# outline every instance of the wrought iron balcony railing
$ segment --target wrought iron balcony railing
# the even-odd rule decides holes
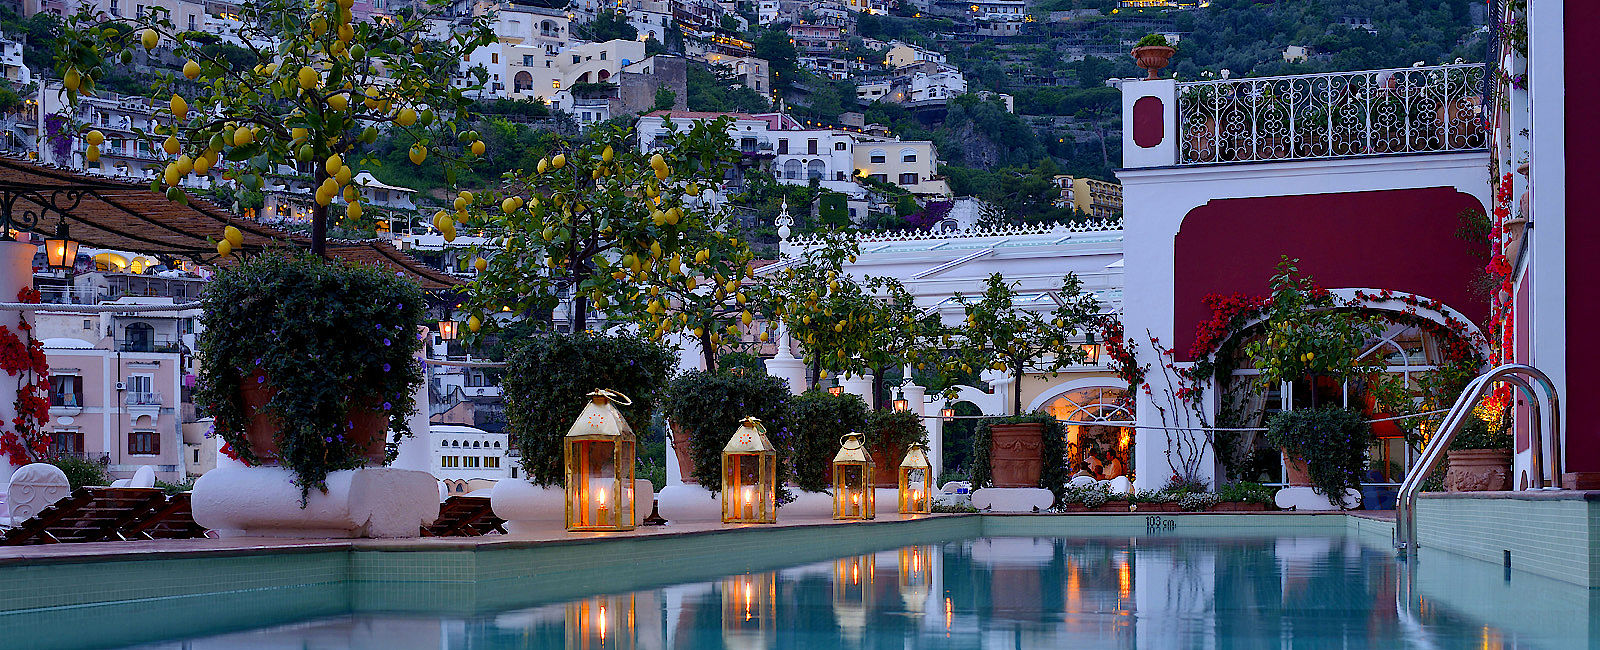
[[[1484,67],[1481,63],[1439,66],[1178,83],[1179,165],[1476,150],[1486,148],[1485,111],[1482,94]]]

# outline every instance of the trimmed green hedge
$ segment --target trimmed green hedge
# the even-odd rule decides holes
[[[792,399],[789,415],[792,422],[790,442],[794,482],[802,490],[820,492],[830,487],[827,477],[827,469],[840,446],[840,438],[846,433],[867,430],[868,408],[859,396],[848,394],[832,395],[818,387]]]
[[[632,400],[631,406],[617,405],[638,436],[646,436],[658,400],[677,358],[668,349],[635,336],[581,332],[573,334],[546,332],[514,343],[502,384],[508,433],[521,452],[521,463],[529,481],[550,487],[564,485],[562,439],[589,400],[586,394],[601,387],[618,391]]]
[[[713,491],[719,491],[721,482],[721,452],[744,418],[752,415],[761,420],[773,445],[778,449],[778,484],[782,484],[786,476],[786,459],[790,433],[787,427],[790,394],[786,381],[764,374],[731,371],[709,372],[694,370],[675,377],[666,388],[665,413],[690,439],[690,455],[695,464],[693,476],[701,485]]]

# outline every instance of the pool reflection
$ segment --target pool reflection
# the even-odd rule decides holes
[[[1222,647],[1248,649],[1434,646],[1439,647],[1529,647],[1496,628],[1457,617],[1442,607],[1397,608],[1397,565],[1390,554],[1341,537],[1194,538],[1140,536],[1088,539],[997,537],[901,548],[780,569],[526,608],[480,617],[427,619],[433,626],[421,634],[413,622],[407,634],[385,635],[364,615],[215,637],[161,648],[268,648],[497,649],[562,647],[587,650],[682,648],[897,648],[1036,647],[1141,649]]]

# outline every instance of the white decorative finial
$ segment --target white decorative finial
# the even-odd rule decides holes
[[[777,228],[777,232],[781,240],[788,240],[791,233],[791,227],[794,223],[789,214],[786,196],[782,202],[780,213],[775,221]]]

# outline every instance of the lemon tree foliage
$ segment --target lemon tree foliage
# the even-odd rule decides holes
[[[975,300],[957,293],[956,299],[963,305],[966,321],[963,370],[985,367],[1004,372],[1013,379],[1013,413],[1021,413],[1021,385],[1024,372],[1053,373],[1069,366],[1086,363],[1089,355],[1075,341],[1094,327],[1099,309],[1098,302],[1092,294],[1083,292],[1081,280],[1073,273],[1067,274],[1051,299],[1056,308],[1049,311],[1036,311],[1017,304],[1018,298],[1013,285],[996,272],[987,279],[984,293]]]
[[[733,236],[728,211],[701,197],[715,183],[720,183],[735,154],[725,120],[698,122],[685,131],[670,130],[658,152],[639,152],[630,128],[609,124],[598,126],[582,145],[558,144],[556,155],[540,160],[534,169],[508,172],[503,191],[480,197],[464,191],[455,203],[456,212],[435,215],[436,226],[457,220],[482,233],[487,242],[476,263],[481,273],[467,288],[468,329],[477,332],[494,312],[539,313],[556,308],[565,294],[573,295],[573,329],[582,329],[591,308],[614,320],[639,324],[642,332],[655,341],[673,332],[689,331],[718,343],[729,325],[738,321],[738,284],[747,277],[751,251]]]
[[[873,374],[875,395],[884,394],[883,381],[890,371],[910,366],[920,375],[943,375],[954,368],[940,348],[950,333],[935,310],[925,310],[915,305],[913,296],[898,279],[868,276],[858,280],[841,272],[843,262],[856,254],[853,241],[843,240],[808,250],[801,262],[783,272],[773,283],[777,313],[781,314],[793,335],[802,341],[807,361],[819,369],[832,373]]]
[[[1284,256],[1270,282],[1271,294],[1261,328],[1265,335],[1247,343],[1243,352],[1260,372],[1260,381],[1269,386],[1275,386],[1285,382],[1318,377],[1330,377],[1341,382],[1360,377],[1370,377],[1383,370],[1375,355],[1364,360],[1359,356],[1367,351],[1368,341],[1382,332],[1383,321],[1375,316],[1350,310],[1340,299],[1317,285],[1311,277],[1300,273],[1296,265],[1298,261]],[[1311,406],[1316,407],[1316,390],[1310,390]]]
[[[497,40],[487,17],[470,18],[443,41],[425,41],[429,18],[448,14],[448,2],[429,0],[380,21],[355,21],[349,0],[247,0],[239,5],[239,20],[228,35],[245,46],[256,63],[239,67],[217,50],[204,48],[207,40],[174,26],[166,8],[154,7],[129,21],[105,14],[86,4],[65,22],[55,61],[71,105],[95,90],[96,83],[115,67],[132,65],[137,58],[169,54],[185,61],[180,72],[157,84],[158,93],[172,96],[148,129],[135,129],[136,136],[167,155],[167,165],[151,187],[176,201],[188,200],[180,184],[189,176],[219,175],[255,192],[284,165],[310,165],[316,188],[312,224],[312,251],[323,252],[332,205],[343,198],[343,218],[359,222],[364,207],[352,178],[357,168],[369,164],[368,147],[384,132],[412,137],[409,159],[419,166],[431,160],[450,169],[484,155],[484,145],[473,132],[460,128],[470,117],[464,92],[476,86],[452,86],[452,74],[474,49]],[[97,161],[103,134],[86,128],[87,160]],[[436,124],[455,139],[440,138],[425,130]],[[232,247],[219,242],[219,254],[228,255]],[[481,68],[473,71],[480,85],[485,75]]]

